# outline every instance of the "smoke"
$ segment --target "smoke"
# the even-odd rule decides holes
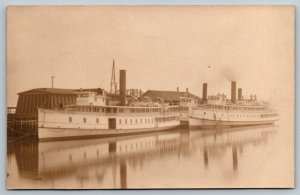
[[[235,72],[235,69],[228,67],[221,67],[220,70],[219,74],[219,78],[223,80],[224,78],[227,81],[234,81],[238,80],[238,74],[236,70]]]

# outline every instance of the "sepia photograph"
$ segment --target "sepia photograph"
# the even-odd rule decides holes
[[[7,134],[6,189],[191,189],[214,188],[295,188],[295,183],[295,117],[295,7],[288,5],[177,6],[173,5],[139,6],[28,6],[7,6],[6,58],[7,82]]]

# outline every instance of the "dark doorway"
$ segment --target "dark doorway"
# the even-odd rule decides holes
[[[116,129],[116,119],[114,118],[109,118],[108,121],[109,129]]]

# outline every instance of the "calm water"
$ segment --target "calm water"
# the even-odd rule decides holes
[[[280,178],[285,174],[280,167],[284,166],[286,153],[280,141],[283,129],[275,125],[226,129],[198,130],[184,129],[143,135],[122,137],[65,141],[40,142],[26,139],[15,142],[8,145],[7,175],[7,188],[45,188],[49,189],[56,188],[159,188],[163,187],[172,188],[229,187],[233,186],[246,187],[257,186],[265,187],[277,182],[282,185]]]

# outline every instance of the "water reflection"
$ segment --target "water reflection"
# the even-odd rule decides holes
[[[231,155],[232,172],[239,171],[239,160],[244,152],[244,148],[250,145],[257,145],[267,142],[270,136],[277,132],[277,127],[273,125],[265,126],[249,127],[229,129],[199,130],[191,130],[185,129],[167,132],[143,135],[111,138],[67,141],[43,142],[39,142],[31,140],[16,142],[10,146],[9,157],[15,154],[17,169],[17,178],[30,183],[24,188],[128,188],[135,182],[134,173],[139,172],[142,174],[144,169],[154,166],[155,162],[163,163],[166,162],[170,166],[174,166],[174,172],[178,171],[178,176],[180,173],[172,162],[179,161],[183,157],[185,163],[202,159],[203,169],[207,171],[214,169],[217,161]],[[142,176],[146,181],[156,183],[155,178],[161,176],[149,173]],[[14,188],[13,182],[14,178],[8,177],[8,185]],[[156,169],[160,169],[162,175],[165,171],[163,167],[156,166]],[[14,174],[16,171],[8,166],[8,172]],[[184,175],[178,178],[178,180],[184,180]],[[7,164],[11,164],[10,159]],[[201,166],[199,161],[197,166]],[[227,152],[229,148],[231,152]]]

